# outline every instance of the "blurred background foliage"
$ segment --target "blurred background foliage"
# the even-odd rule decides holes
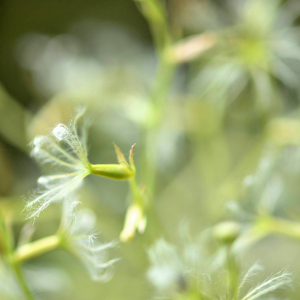
[[[88,144],[91,163],[111,163],[116,161],[112,143],[117,143],[124,152],[137,142],[135,157],[139,182],[149,184],[145,164],[145,145],[157,147],[157,159],[152,162],[156,170],[157,186],[154,196],[154,208],[160,219],[162,231],[155,234],[182,248],[186,243],[179,233],[187,222],[192,238],[196,240],[201,231],[207,230],[219,222],[231,220],[239,223],[240,233],[232,248],[247,266],[257,260],[264,265],[268,274],[287,267],[294,275],[294,290],[290,289],[285,294],[294,299],[299,299],[300,204],[300,115],[299,104],[300,60],[299,27],[300,1],[175,0],[165,1],[173,42],[165,58],[177,66],[169,94],[164,99],[163,115],[159,116],[150,99],[158,61],[148,25],[139,10],[142,4],[127,0],[103,1],[1,0],[0,89],[0,208],[11,220],[17,240],[24,222],[22,194],[26,196],[36,187],[36,179],[42,172],[29,155],[29,142],[37,135],[49,134],[54,125],[59,122],[68,123],[75,107],[84,103],[91,118]],[[47,254],[25,265],[29,277],[37,288],[44,289],[43,299],[150,299],[153,291],[146,275],[149,264],[146,250],[150,245],[146,235],[137,236],[132,242],[118,245],[116,256],[123,258],[115,265],[115,275],[111,281],[104,284],[92,282],[76,261],[60,251]],[[126,184],[95,177],[87,179],[79,193],[79,200],[96,213],[102,236],[108,240],[117,239],[122,228],[128,201]],[[60,217],[54,204],[36,220],[34,239],[56,232]],[[145,134],[155,127],[161,117],[155,140]],[[210,250],[213,254],[218,247],[215,242]],[[148,218],[149,227],[158,220]]]

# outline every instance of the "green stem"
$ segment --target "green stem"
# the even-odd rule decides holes
[[[12,260],[11,264],[14,271],[15,275],[18,280],[21,287],[27,299],[28,300],[33,300],[35,299],[27,283],[24,275],[19,262],[18,261],[14,261]]]
[[[159,128],[165,111],[166,100],[174,74],[175,66],[167,61],[165,54],[166,51],[172,42],[167,13],[166,9],[160,0],[135,0],[140,6],[142,13],[147,20],[149,24],[155,44],[159,59],[158,69],[150,97],[152,105],[152,113],[147,125],[143,134],[145,138],[143,145],[144,145],[142,163],[144,172],[143,173],[142,179],[147,185],[147,190],[149,194],[150,202],[155,193],[156,185],[157,163],[157,149]]]
[[[152,243],[158,232],[162,233],[161,228],[160,220],[153,204],[153,199],[156,191],[157,173],[157,160],[159,137],[159,130],[165,111],[166,101],[174,74],[175,66],[167,61],[165,54],[172,42],[172,37],[170,33],[168,17],[167,12],[163,4],[160,0],[134,0],[138,3],[142,13],[149,23],[157,53],[159,58],[158,65],[158,69],[150,97],[151,107],[147,124],[142,135],[143,139],[142,146],[142,164],[141,168],[143,171],[141,180],[147,184],[147,218],[153,220],[148,223],[154,226],[147,226],[147,239]],[[130,183],[133,194],[136,193],[137,188],[133,179]],[[159,226],[161,230],[157,230]]]
[[[15,251],[14,256],[14,260],[20,263],[27,261],[41,255],[49,252],[56,249],[60,246],[60,238],[56,235],[52,235],[33,242],[31,243],[26,244],[20,247]]]
[[[10,254],[10,262],[15,274],[16,278],[17,278],[22,289],[28,300],[34,300],[34,297],[28,286],[21,267],[21,263],[22,263],[33,258],[51,251],[57,248],[60,244],[60,240],[58,236],[54,235],[33,242],[22,246],[18,248],[15,252]]]
[[[34,297],[29,288],[21,268],[20,263],[16,260],[15,260],[13,252],[13,245],[12,240],[9,235],[8,233],[7,226],[6,226],[1,213],[0,211],[0,230],[1,244],[3,247],[3,251],[5,255],[7,258],[8,262],[12,268],[23,292],[27,299],[28,300],[34,300]]]
[[[150,202],[153,197],[155,193],[156,188],[157,162],[157,153],[159,133],[160,126],[164,115],[166,103],[166,99],[168,94],[175,69],[174,65],[165,62],[162,57],[160,63],[158,70],[157,77],[153,89],[151,96],[152,103],[153,109],[153,114],[152,114],[155,119],[151,120],[151,124],[147,127],[144,133],[145,140],[144,143],[144,148],[143,167],[144,172],[142,180],[147,183],[147,189],[149,194]]]
[[[136,182],[135,176],[133,176],[129,179],[129,183],[132,196],[133,200],[133,202],[141,206],[143,206],[143,201],[140,190],[139,189]]]
[[[142,13],[147,20],[152,34],[157,51],[161,53],[165,50],[166,45],[170,43],[171,37],[169,30],[169,25],[168,23],[166,10],[160,0],[136,0],[137,4],[138,3]]]
[[[7,254],[11,252],[13,247],[7,231],[6,228],[5,223],[2,216],[1,211],[0,214],[0,244],[2,249],[0,250],[5,254]]]
[[[228,279],[229,293],[229,297],[233,297],[234,294],[238,285],[238,283],[239,269],[234,256],[232,252],[232,248],[231,245],[228,245],[227,247],[226,245],[227,264],[227,273]]]
[[[256,224],[256,226],[262,230],[271,234],[272,233],[282,235],[298,240],[300,240],[300,223],[296,222],[294,222],[282,219],[279,219],[272,217],[267,216],[259,219]]]

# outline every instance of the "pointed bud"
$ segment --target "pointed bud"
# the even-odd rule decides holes
[[[135,173],[135,169],[133,160],[134,144],[132,147],[130,152],[130,156],[129,158],[131,165],[129,165],[121,151],[118,146],[114,143],[115,150],[117,155],[117,157],[119,164],[107,164],[91,165],[91,174],[92,174],[105,177],[116,180],[126,180],[133,177]]]
[[[126,160],[119,147],[114,143],[112,144],[114,145],[117,156],[118,162],[122,165],[128,165],[127,161]]]
[[[129,155],[129,161],[132,168],[135,169],[135,165],[133,155],[134,157],[135,148],[136,144],[134,144],[131,148]]]

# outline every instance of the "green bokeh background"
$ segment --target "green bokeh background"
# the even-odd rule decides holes
[[[24,221],[24,215],[20,214],[24,206],[23,195],[27,196],[36,186],[36,180],[41,173],[41,169],[28,154],[30,149],[27,145],[35,135],[47,133],[58,121],[67,123],[72,115],[73,107],[80,102],[72,93],[54,94],[50,97],[37,91],[32,79],[32,71],[23,69],[18,60],[20,39],[29,33],[38,33],[52,37],[70,32],[79,22],[90,21],[100,24],[99,31],[113,27],[120,33],[107,38],[107,43],[113,45],[119,37],[129,35],[129,42],[115,51],[120,57],[117,63],[109,61],[110,53],[100,56],[101,64],[105,65],[103,80],[107,79],[103,91],[97,90],[82,101],[87,105],[92,122],[89,132],[89,157],[93,163],[117,163],[112,143],[117,143],[126,156],[133,142],[137,144],[135,157],[138,171],[144,167],[142,162],[143,124],[133,120],[143,118],[143,106],[154,76],[153,65],[155,61],[151,36],[147,23],[132,0],[95,1],[65,0],[2,0],[0,4],[0,81],[2,85],[0,92],[0,184],[1,207],[5,211],[14,212],[14,231],[17,240]],[[159,159],[158,190],[155,202],[155,208],[164,228],[161,236],[178,245],[182,243],[178,234],[181,223],[188,221],[192,233],[195,237],[201,230],[232,216],[226,209],[225,203],[232,201],[246,202],[247,194],[242,186],[243,178],[256,172],[262,157],[268,157],[267,151],[269,140],[267,129],[272,120],[281,117],[299,122],[299,90],[285,86],[278,79],[274,79],[272,89],[282,103],[278,109],[275,101],[261,114],[256,111],[254,96],[248,85],[236,100],[226,104],[210,101],[209,96],[197,92],[197,82],[193,92],[187,92],[189,76],[211,61],[209,57],[180,67],[171,90],[170,102],[163,123],[159,144],[161,152]],[[148,267],[147,250],[149,243],[145,237],[139,235],[129,244],[120,243],[113,251],[113,256],[122,258],[116,265],[114,278],[108,283],[93,282],[78,261],[61,251],[55,251],[26,264],[27,268],[57,267],[66,273],[61,279],[64,285],[54,296],[45,294],[43,299],[79,299],[136,300],[149,299],[154,292],[146,277],[146,271]],[[116,182],[101,178],[91,177],[86,180],[79,192],[79,198],[83,205],[92,209],[97,215],[98,225],[104,240],[117,240],[122,227],[128,203],[128,188],[126,182]],[[288,291],[293,299],[299,299],[299,241],[284,236],[270,235],[243,253],[243,262],[247,265],[258,260],[266,267],[265,275],[285,268],[290,269],[294,275],[294,291]],[[283,168],[290,152],[298,154],[299,142],[293,142],[287,148],[281,147],[283,163],[276,160],[271,176],[279,174],[285,189],[274,214],[297,222],[299,218],[300,172]],[[36,222],[35,239],[54,233],[59,223],[59,205],[55,204],[47,209]],[[175,11],[193,1],[170,0],[168,4],[173,23],[177,21]],[[254,147],[258,148],[244,167],[234,173],[240,162]],[[183,32],[183,36],[202,32],[201,24],[198,31],[194,28],[188,28]],[[223,3],[208,1],[214,9],[222,10]],[[224,181],[222,192],[214,194],[214,190]],[[231,10],[224,10],[224,19],[230,18]],[[110,50],[102,39],[98,46]],[[300,161],[296,155],[292,165],[297,165]],[[137,55],[129,56],[131,46]],[[289,129],[283,129],[283,137],[288,135]],[[300,83],[300,77],[298,72],[296,81]],[[235,178],[229,183],[230,175]],[[133,101],[128,95],[138,99]],[[85,56],[92,52],[86,51]]]

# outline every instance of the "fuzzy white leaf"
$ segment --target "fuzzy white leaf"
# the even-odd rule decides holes
[[[41,165],[49,164],[53,167],[54,173],[48,176],[41,176],[38,180],[39,187],[27,203],[25,210],[29,211],[28,218],[33,218],[38,217],[40,213],[52,203],[59,201],[70,195],[75,189],[79,187],[84,177],[90,174],[90,164],[87,157],[86,136],[86,132],[85,128],[80,128],[81,135],[84,136],[82,140],[78,133],[78,122],[85,110],[80,109],[75,116],[74,120],[72,120],[69,126],[62,124],[58,124],[53,130],[53,135],[55,139],[49,136],[37,136],[32,143],[33,149],[31,154]]]

